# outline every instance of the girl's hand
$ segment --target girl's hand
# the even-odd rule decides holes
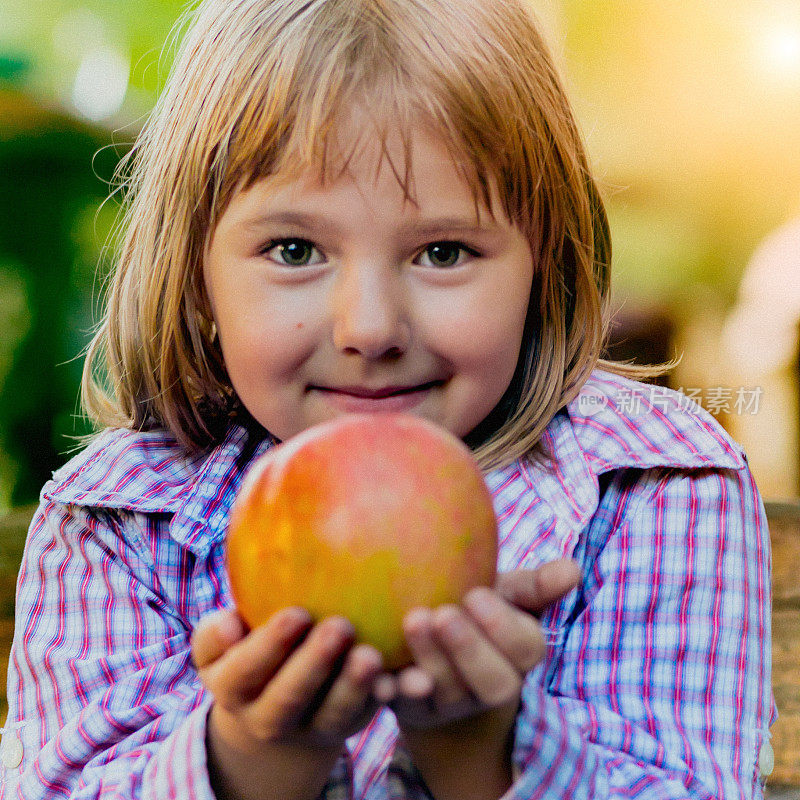
[[[580,566],[572,559],[562,558],[539,566],[533,569],[518,569],[497,575],[495,588],[506,601],[538,617],[549,607],[579,585],[581,578]]]
[[[495,590],[480,588],[469,592],[461,606],[447,605],[432,609],[415,609],[406,616],[404,628],[408,645],[414,657],[414,664],[401,672],[397,678],[398,696],[391,705],[403,730],[436,728],[481,715],[501,717],[511,723],[515,716],[525,676],[545,655],[545,643],[539,624],[533,617],[510,604]]]
[[[471,590],[461,606],[443,606],[434,610],[418,608],[405,617],[405,634],[416,663],[398,676],[398,696],[392,706],[404,727],[421,729],[435,727],[496,709],[516,709],[525,675],[545,656],[545,645],[540,626],[534,618],[576,586],[580,579],[580,569],[574,561],[564,559],[533,568],[499,574],[494,591],[484,588]]]
[[[192,638],[193,658],[202,682],[215,698],[218,726],[234,739],[255,748],[264,743],[287,740],[305,743],[311,747],[338,744],[368,723],[381,703],[372,693],[373,685],[382,671],[382,658],[375,649],[365,645],[354,646],[354,631],[351,623],[341,617],[331,617],[312,627],[311,617],[303,608],[287,608],[276,613],[265,625],[249,632],[235,611],[217,612],[201,620]]]
[[[575,587],[581,576],[576,563],[563,559],[532,570],[519,570],[499,576],[494,590],[483,588],[470,591],[460,606],[413,610],[405,619],[405,634],[416,662],[398,675],[398,695],[392,704],[412,759],[436,798],[464,800],[501,797],[512,783],[511,756],[512,734],[526,673],[545,657],[544,637],[535,617]]]
[[[267,788],[276,797],[302,796],[303,791],[318,793],[343,747],[345,739],[366,725],[380,705],[390,700],[394,682],[386,676],[381,682],[382,658],[374,648],[354,644],[353,626],[344,618],[332,617],[313,625],[307,611],[290,607],[275,614],[266,624],[249,632],[235,611],[220,611],[203,618],[192,636],[192,655],[201,681],[214,697],[208,725],[209,767],[221,797],[256,797]]]
[[[404,618],[406,639],[416,662],[398,675],[398,695],[391,705],[397,717],[408,752],[434,797],[444,800],[479,800],[502,797],[512,783],[511,740],[525,674],[545,656],[545,641],[536,618],[507,603],[497,591],[482,587],[469,592],[460,606],[442,606],[435,609],[415,609]]]

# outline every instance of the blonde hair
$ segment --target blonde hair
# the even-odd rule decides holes
[[[395,174],[409,197],[410,129],[424,120],[443,139],[478,200],[490,209],[490,185],[499,186],[503,212],[532,242],[536,267],[522,350],[514,378],[499,406],[467,440],[484,470],[503,465],[536,450],[547,423],[578,391],[598,363],[618,373],[641,376],[657,371],[606,362],[600,358],[606,335],[611,246],[606,214],[569,105],[545,43],[524,0],[206,0],[183,19],[191,23],[164,91],[119,173],[126,191],[120,248],[105,315],[88,351],[82,387],[85,412],[99,424],[142,429],[165,426],[190,452],[215,444],[231,417],[243,412],[227,376],[202,279],[202,262],[210,235],[234,194],[267,175],[294,175],[312,166],[325,178],[330,171],[329,136],[342,111],[356,102],[370,113],[383,143],[390,131],[400,133],[407,154],[405,175]]]

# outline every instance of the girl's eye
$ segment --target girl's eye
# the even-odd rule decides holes
[[[287,266],[306,266],[323,262],[322,258],[316,261],[310,260],[315,252],[319,254],[312,242],[299,238],[288,238],[269,242],[260,252]]]
[[[473,250],[457,242],[444,241],[432,243],[425,248],[420,257],[427,257],[430,263],[422,265],[444,268],[460,265],[460,257],[463,253],[467,253],[471,255],[478,255]]]
[[[283,265],[293,267],[311,266],[315,264],[324,263],[324,259],[312,242],[301,238],[286,238],[271,241],[261,250],[262,254]],[[432,243],[425,248],[420,257],[429,261],[421,265],[439,268],[447,268],[460,265],[463,254],[478,255],[475,251],[458,242],[441,241]],[[313,261],[315,252],[318,257]]]

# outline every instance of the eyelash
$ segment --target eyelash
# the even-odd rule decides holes
[[[314,250],[319,252],[314,243],[301,237],[285,237],[269,241],[264,247],[260,249],[259,254],[266,256],[270,251],[276,247],[293,243],[301,243],[309,246]],[[452,240],[440,240],[432,242],[419,252],[424,253],[433,247],[443,245],[447,247],[452,247],[467,253],[473,257],[479,257],[481,253],[461,242]],[[299,268],[305,266],[316,266],[313,264],[302,264],[298,265],[284,264],[279,265],[291,268]],[[457,261],[454,265],[439,267],[439,269],[445,270],[454,268],[461,265]]]

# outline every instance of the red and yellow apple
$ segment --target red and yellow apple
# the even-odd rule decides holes
[[[402,630],[402,619],[410,609],[459,602],[471,587],[494,585],[497,556],[497,526],[491,497],[479,468],[467,446],[454,435],[428,421],[407,413],[349,414],[308,429],[268,451],[248,472],[232,509],[227,540],[227,563],[232,592],[241,616],[252,629],[267,621],[276,611],[288,606],[304,606],[315,620],[338,614],[353,622],[358,640],[373,645],[381,652],[387,669],[397,669],[410,661]]]

